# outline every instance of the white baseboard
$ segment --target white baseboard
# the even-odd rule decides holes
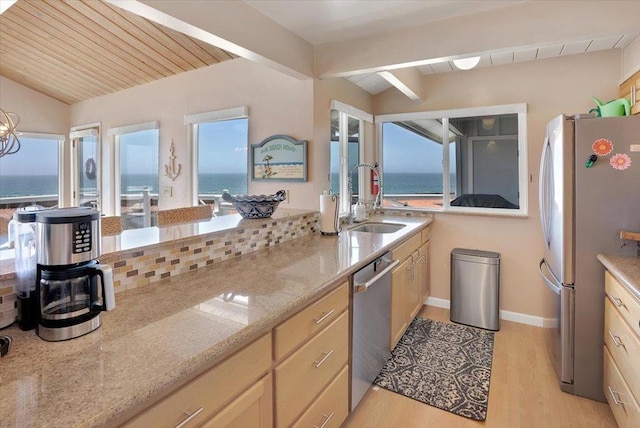
[[[500,319],[543,328],[554,328],[558,326],[558,322],[557,318],[547,318],[503,310],[500,310]],[[450,309],[450,301],[445,299],[430,297],[425,302],[426,305],[442,308]]]
[[[450,301],[445,299],[438,298],[432,297],[428,297],[425,303],[426,305],[431,306],[448,309],[450,309]]]

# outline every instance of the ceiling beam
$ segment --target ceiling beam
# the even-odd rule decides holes
[[[378,72],[378,75],[385,79],[402,93],[414,102],[419,102],[424,101],[424,94],[422,74],[415,68],[406,68],[390,71],[384,71]]]
[[[448,19],[392,32],[356,39],[316,46],[316,75],[320,78],[342,77],[357,74],[378,72],[451,60],[457,57],[521,47],[557,44],[559,40],[571,41],[590,40],[596,37],[603,37],[615,34],[634,33],[639,32],[640,1],[595,1],[591,0],[578,2],[562,0],[553,2],[531,1],[521,2],[498,9]]]
[[[314,63],[313,47],[303,39],[279,25],[244,2],[238,1],[129,0],[105,0],[105,1],[155,22],[245,58],[265,65],[299,79],[313,78]]]

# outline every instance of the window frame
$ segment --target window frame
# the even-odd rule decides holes
[[[395,122],[430,119],[442,120],[443,201],[442,209],[407,207],[409,208],[399,207],[394,209],[403,210],[452,213],[476,214],[513,217],[528,217],[528,186],[529,178],[527,152],[527,107],[526,103],[511,104],[465,108],[382,115],[375,116],[376,129],[379,136],[378,142],[379,164],[384,171],[382,124],[386,122]],[[519,209],[468,207],[451,206],[449,199],[443,196],[450,194],[449,119],[465,118],[477,116],[498,115],[506,115],[509,114],[517,114],[518,120],[518,173]]]
[[[192,202],[193,207],[199,205],[199,168],[198,170],[199,158],[198,142],[199,136],[199,125],[201,124],[231,120],[242,119],[247,119],[247,161],[246,165],[247,177],[247,183],[250,184],[250,157],[248,151],[250,150],[249,145],[249,108],[246,106],[231,108],[192,114],[184,116],[184,124],[188,126],[188,150],[190,153],[190,157],[192,164],[192,172],[189,184],[191,188]]]
[[[64,174],[65,170],[64,157],[64,148],[66,139],[64,135],[60,134],[45,133],[24,131],[19,134],[20,138],[30,139],[49,140],[57,142],[57,157],[58,179],[58,197],[57,206],[63,206],[64,197],[66,193],[66,190],[64,186]]]
[[[339,113],[338,121],[339,131],[338,139],[340,156],[339,161],[339,183],[340,195],[348,195],[348,176],[350,172],[348,164],[348,121],[350,117],[358,120],[358,133],[359,137],[358,146],[358,151],[359,163],[363,163],[365,156],[365,142],[364,138],[365,122],[369,122],[374,125],[374,116],[371,114],[336,100],[331,100],[330,110],[337,110]],[[344,216],[348,215],[350,202],[346,197],[339,197],[339,216]],[[364,169],[358,168],[358,193],[362,195],[368,190],[363,179],[363,173]],[[330,161],[329,164],[329,184],[331,178]],[[331,152],[331,141],[329,141],[329,157]]]
[[[120,201],[121,195],[120,186],[121,188],[120,163],[120,136],[126,134],[142,131],[151,130],[159,130],[159,121],[152,121],[141,123],[111,128],[107,132],[107,137],[113,137],[113,158],[112,178],[111,183],[113,186],[110,193],[112,215],[121,216],[121,205]],[[158,157],[157,164],[158,177],[160,178],[160,160]],[[160,151],[160,137],[158,132],[158,148]]]
[[[102,186],[104,182],[103,177],[103,158],[102,147],[101,126],[100,122],[90,124],[75,126],[70,129],[69,138],[71,146],[71,157],[70,180],[71,192],[70,199],[73,206],[78,206],[79,184],[77,178],[77,169],[78,153],[77,140],[84,137],[95,136],[97,139],[97,153],[98,159],[96,160],[98,172],[97,181],[98,197],[97,195],[98,210],[102,212],[103,202],[103,190]]]

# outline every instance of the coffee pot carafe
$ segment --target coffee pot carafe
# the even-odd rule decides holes
[[[9,244],[15,248],[15,272],[16,278],[15,291],[17,298],[17,317],[19,327],[23,330],[29,330],[35,328],[36,324],[37,299],[36,292],[36,211],[44,208],[35,206],[37,208],[21,209],[15,210],[9,229]]]
[[[111,266],[98,263],[97,258],[100,254],[100,214],[97,210],[81,208],[48,210],[37,214],[37,275],[36,282],[38,303],[36,332],[42,338],[49,341],[56,341],[74,338],[88,333],[98,328],[101,324],[100,312],[115,309],[115,299]]]

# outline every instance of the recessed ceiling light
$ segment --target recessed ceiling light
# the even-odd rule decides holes
[[[480,56],[477,56],[473,57],[458,59],[453,60],[454,65],[458,68],[462,70],[468,70],[473,68],[478,64],[480,60]]]

